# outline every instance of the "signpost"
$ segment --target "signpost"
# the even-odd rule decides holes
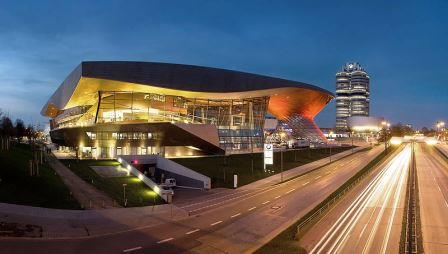
[[[266,172],[266,165],[272,165],[273,163],[273,145],[271,144],[264,144],[264,169]]]

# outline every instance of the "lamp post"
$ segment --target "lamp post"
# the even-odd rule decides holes
[[[153,191],[151,191],[150,194],[153,198],[152,212],[153,210],[154,212],[155,203],[156,193]]]
[[[329,154],[330,163],[332,160],[332,156],[331,158],[332,155],[331,146],[330,144],[329,149],[330,155]],[[330,131],[329,135],[330,139],[333,135],[335,133],[332,131]],[[327,147],[328,145],[328,139],[327,141]]]
[[[436,123],[437,129],[437,135],[440,135],[440,130],[442,130],[442,129],[445,124],[443,121],[439,121]]]
[[[125,182],[123,185],[122,183],[123,189],[123,199],[124,205],[126,208],[127,203],[126,194],[126,188],[127,184]]]
[[[351,148],[352,154],[354,151],[354,144],[353,139],[354,131],[352,131],[351,134]]]
[[[280,148],[281,156],[280,171],[281,169],[281,182],[283,182],[283,144]],[[281,145],[283,143],[283,139],[286,135],[285,132],[282,132],[280,135],[281,139],[280,141]]]
[[[387,121],[382,121],[381,123],[383,127],[384,143],[385,147],[385,151],[387,151],[387,131],[386,127],[390,127],[390,123],[386,122]]]

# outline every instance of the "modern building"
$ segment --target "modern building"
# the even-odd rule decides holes
[[[348,126],[347,119],[352,116],[369,116],[370,90],[370,78],[365,70],[361,67],[359,63],[348,63],[344,66],[342,71],[336,74],[336,129],[339,131],[344,131],[348,130]]]
[[[383,117],[373,117],[357,116],[353,116],[348,118],[348,126],[350,130],[356,133],[372,133],[376,134],[377,132],[381,131],[383,127],[382,123],[385,121]]]
[[[326,106],[333,97],[332,93],[312,85],[294,81],[229,70],[188,65],[142,62],[96,61],[81,63],[63,82],[50,98],[43,108],[41,114],[50,118],[50,135],[53,143],[75,151],[79,157],[111,158],[121,155],[129,155],[160,154],[167,157],[171,157],[219,154],[261,150],[264,142],[265,117],[268,113],[283,123],[287,123],[297,136],[307,137],[311,139],[324,139],[322,133],[313,121],[314,117]]]

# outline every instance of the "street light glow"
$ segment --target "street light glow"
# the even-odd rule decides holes
[[[392,137],[390,141],[391,144],[394,145],[400,145],[402,143],[402,139],[399,137]]]

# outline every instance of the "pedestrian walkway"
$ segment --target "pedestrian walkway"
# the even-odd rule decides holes
[[[90,184],[87,183],[75,174],[56,158],[52,156],[48,156],[48,163],[59,176],[71,192],[74,198],[81,204],[83,208],[88,209],[97,209],[110,208],[118,206],[114,200]]]

